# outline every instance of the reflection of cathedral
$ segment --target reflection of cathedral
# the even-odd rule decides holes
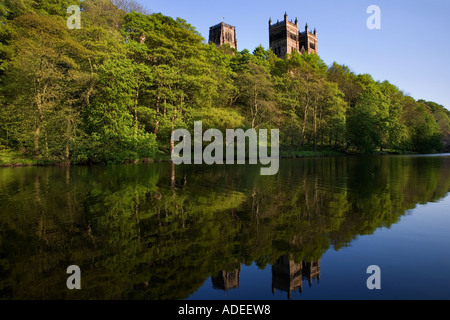
[[[294,291],[298,289],[301,293],[303,289],[303,279],[308,279],[310,288],[312,285],[312,280],[316,278],[320,282],[320,259],[316,262],[307,262],[303,261],[297,264],[293,261],[289,260],[288,256],[281,256],[272,267],[272,292],[275,293],[276,289],[288,292],[288,298],[291,299],[293,290]]]
[[[226,291],[230,289],[232,289],[239,288],[240,272],[240,266],[239,268],[232,272],[220,271],[216,277],[212,277],[212,280],[213,288],[222,290]]]

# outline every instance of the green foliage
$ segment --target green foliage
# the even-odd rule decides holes
[[[36,162],[31,159],[23,157],[23,155],[17,152],[4,148],[0,145],[0,166],[16,166],[33,165],[38,163]]]
[[[381,136],[379,119],[375,111],[377,107],[376,100],[372,96],[364,95],[355,107],[350,112],[347,124],[347,135],[350,143],[356,147],[359,152],[366,154],[370,154],[374,152],[377,147],[381,145]]]
[[[274,123],[274,118],[277,114],[277,110],[275,102],[275,94],[274,87],[268,68],[262,65],[260,65],[250,62],[245,70],[237,74],[237,84],[240,94],[238,100],[238,104],[241,108],[242,112],[249,121],[252,129],[267,126]]]
[[[443,151],[442,138],[442,134],[437,123],[435,119],[428,111],[424,105],[419,105],[418,107],[421,117],[416,118],[413,122],[412,142],[414,151],[422,153],[432,153],[439,152]]]
[[[419,100],[419,104],[420,103],[426,106],[431,113],[435,119],[438,125],[440,130],[443,134],[442,142],[444,146],[438,146],[438,151],[443,147],[448,151],[450,151],[450,111],[444,107],[433,102],[423,101],[425,100]]]
[[[80,1],[58,0],[2,0],[0,4],[0,143],[15,151],[36,160],[84,163],[111,163],[132,161],[155,156],[157,149],[170,153],[170,135],[177,128],[191,128],[195,120],[204,120],[204,128],[280,128],[281,147],[290,152],[300,151],[305,146],[312,146],[313,152],[328,150],[368,153],[387,150],[398,152],[438,152],[450,147],[450,114],[445,108],[431,102],[414,101],[388,82],[376,82],[368,75],[356,75],[347,67],[335,63],[329,67],[315,54],[292,53],[281,61],[272,51],[259,46],[252,53],[248,50],[238,52],[228,45],[217,47],[212,44],[204,44],[204,40],[192,25],[180,18],[175,19],[159,14],[149,14],[134,0],[90,0]],[[65,22],[68,5],[80,5],[82,9],[82,30],[68,30]]]

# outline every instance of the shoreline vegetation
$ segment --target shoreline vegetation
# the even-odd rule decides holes
[[[0,149],[0,168],[30,167],[47,166],[52,166],[95,165],[93,164],[72,164],[69,162],[64,161],[36,159],[9,149]],[[353,156],[364,156],[357,153],[347,153],[334,150],[330,148],[325,148],[322,150],[315,151],[311,149],[298,151],[293,150],[280,152],[280,159],[309,158],[338,157]],[[171,158],[167,153],[159,152],[154,158],[145,158],[127,161],[120,163],[121,164],[142,164],[147,163],[170,162]],[[419,155],[421,154],[410,152],[401,152],[390,150],[383,151],[365,156],[376,156],[399,155]]]
[[[201,120],[205,131],[214,128],[223,132],[227,129],[278,129],[280,133],[280,151],[282,157],[300,157],[412,153],[417,154],[448,152],[450,147],[450,111],[437,103],[412,98],[387,81],[375,81],[370,74],[355,74],[349,67],[335,62],[328,66],[317,54],[300,54],[294,52],[281,59],[261,45],[252,52],[246,49],[239,52],[227,45],[219,46],[208,44],[199,32],[185,20],[156,13],[150,14],[132,0],[74,0],[70,3],[81,7],[81,29],[67,29],[67,0],[44,0],[40,1],[6,1],[0,8],[0,166],[117,164],[139,162],[167,161],[174,145],[170,140],[175,129],[193,130],[194,122]]]

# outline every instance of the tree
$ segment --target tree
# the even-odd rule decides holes
[[[79,119],[78,103],[74,102],[82,89],[77,81],[83,73],[80,69],[78,62],[90,52],[84,48],[70,37],[64,24],[64,20],[56,16],[26,15],[14,19],[14,44],[11,48],[14,52],[14,56],[8,63],[3,81],[5,85],[5,97],[7,105],[4,117],[8,118],[9,125],[8,132],[17,147],[27,150],[33,150],[35,156],[47,159],[54,157],[68,161],[71,145]]]
[[[146,14],[149,14],[149,11],[145,9],[142,5],[137,2],[133,0],[112,0],[111,2],[121,10],[122,10],[126,13],[135,12]]]
[[[273,122],[277,113],[274,94],[275,94],[273,82],[268,69],[263,66],[250,62],[247,68],[238,74],[237,82],[240,94],[238,102],[241,106],[243,112],[247,117],[252,129],[256,129],[262,126],[268,125]]]
[[[355,146],[358,152],[365,154],[371,154],[382,144],[382,133],[380,129],[380,120],[376,113],[377,105],[377,101],[372,94],[364,94],[360,99],[356,106],[350,110],[347,122],[347,138],[351,145]]]
[[[420,116],[420,117],[414,119],[412,123],[412,131],[411,138],[412,140],[413,150],[420,153],[429,153],[442,152],[444,148],[442,141],[442,134],[436,121],[429,111],[427,109],[425,105],[419,103],[417,106]]]
[[[396,150],[408,150],[408,145],[409,137],[406,125],[402,121],[401,117],[402,113],[402,107],[401,103],[403,98],[403,93],[396,87],[391,84],[387,81],[383,81],[385,82],[379,84],[381,90],[383,94],[386,98],[389,106],[389,113],[387,121],[387,137],[385,141],[385,145],[390,148]]]
[[[239,52],[227,45],[218,47],[205,43],[199,32],[184,19],[149,13],[133,0],[88,0],[80,1],[58,0],[2,0],[0,6],[0,143],[17,152],[26,154],[39,160],[89,163],[94,162],[125,162],[151,156],[157,146],[165,153],[172,149],[171,134],[177,128],[193,129],[194,120],[203,120],[205,128],[280,128],[281,147],[291,151],[310,148],[315,151],[322,147],[368,153],[377,151],[398,152],[408,151],[424,152],[439,151],[450,146],[450,112],[432,102],[416,101],[388,82],[377,82],[369,75],[356,75],[346,66],[333,63],[329,68],[317,54],[293,53],[282,59],[260,45],[252,52],[246,49]],[[79,5],[82,9],[82,30],[68,30],[65,23],[68,16],[66,10],[69,5]]]
[[[342,66],[334,62],[328,70],[328,77],[329,81],[333,82],[338,84],[340,91],[344,93],[346,101],[350,107],[355,106],[359,97],[362,92],[362,87],[358,84],[356,76],[353,72],[351,72],[348,66],[342,65]]]
[[[430,101],[419,100],[418,102],[426,106],[430,111],[435,119],[438,125],[443,136],[442,141],[448,152],[450,145],[450,111],[443,106]]]
[[[123,57],[119,56],[106,61],[98,70],[99,78],[99,91],[92,103],[86,111],[86,130],[90,136],[90,148],[87,158],[94,162],[106,163],[115,162],[122,162],[128,160],[154,156],[157,147],[154,135],[144,132],[140,126],[138,118],[139,93],[142,86],[147,85],[147,81],[151,81],[152,77],[150,70],[141,66],[135,66],[133,62]]]

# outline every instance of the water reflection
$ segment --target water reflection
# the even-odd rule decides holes
[[[240,272],[241,268],[240,267],[235,270],[230,272],[229,272],[222,270],[218,272],[217,276],[213,277],[212,278],[212,284],[214,289],[218,289],[220,290],[227,291],[231,289],[235,289],[239,288]]]
[[[311,287],[314,279],[317,279],[317,282],[320,282],[320,259],[317,261],[301,261],[300,263],[296,263],[286,255],[284,255],[277,260],[275,264],[272,265],[272,293],[275,294],[276,290],[287,291],[288,299],[292,299],[292,292],[298,290],[300,293],[303,292],[303,280],[307,280],[309,284],[309,287]]]
[[[293,291],[301,291],[304,280],[312,284],[320,279],[320,263],[322,255],[330,248],[337,250],[350,244],[356,237],[372,233],[380,227],[389,227],[399,221],[400,217],[415,206],[443,198],[450,190],[450,157],[370,157],[366,158],[338,158],[291,160],[282,161],[279,174],[272,177],[260,176],[259,168],[251,166],[203,166],[173,167],[169,163],[105,167],[37,168],[0,168],[0,299],[186,299],[204,285],[220,290],[241,290],[241,266],[255,263],[261,270],[272,266],[272,290],[286,292],[289,299]],[[82,269],[83,291],[73,292],[66,289],[66,267],[74,263]]]

